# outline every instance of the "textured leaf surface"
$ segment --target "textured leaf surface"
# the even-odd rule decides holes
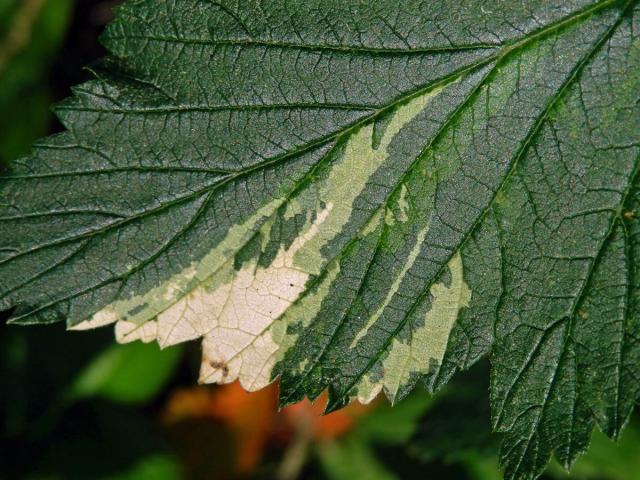
[[[421,379],[433,391],[486,353],[492,358],[491,399],[494,428],[506,433],[502,456],[508,478],[533,478],[543,469],[552,451],[567,466],[585,449],[593,426],[617,436],[639,395],[640,383],[638,236],[640,125],[640,7],[635,2],[605,1],[450,2],[382,1],[217,2],[206,0],[129,0],[102,37],[111,54],[56,112],[68,131],[38,142],[31,156],[17,161],[0,182],[0,309],[15,307],[12,322],[27,324],[65,320],[73,330],[114,324],[118,341],[157,340],[161,346],[202,338],[201,382],[239,381],[247,390],[259,389],[280,375],[283,405],[329,390],[329,411],[357,398],[366,402],[382,391],[393,401],[403,398]]]

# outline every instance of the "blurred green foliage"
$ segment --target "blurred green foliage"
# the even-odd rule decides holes
[[[376,447],[397,447],[406,444],[414,434],[421,418],[433,403],[433,399],[427,395],[425,391],[420,390],[410,396],[398,406],[392,406],[386,403],[361,419],[356,427],[346,438],[333,441],[320,442],[317,446],[317,453],[318,459],[327,478],[334,480],[350,480],[354,478],[365,478],[375,480],[383,480],[399,478],[393,473],[393,468],[388,467],[378,460],[376,453]]]
[[[155,344],[113,345],[112,332],[105,328],[90,335],[65,331],[60,325],[28,329],[6,326],[0,321],[0,479],[43,480],[175,480],[185,478],[185,463],[194,461],[190,452],[200,448],[210,460],[223,463],[230,436],[218,423],[210,420],[193,420],[171,431],[160,421],[169,396],[176,387],[191,388],[196,378],[198,352],[174,348],[160,351]],[[326,478],[330,480],[424,478],[457,478],[473,480],[501,479],[497,461],[498,436],[490,434],[486,363],[466,372],[434,398],[419,390],[394,408],[384,403],[359,419],[355,427],[339,439],[317,440],[309,447],[300,478]],[[0,165],[27,153],[33,141],[49,132],[54,121],[50,108],[54,98],[51,71],[55,59],[71,58],[79,43],[72,35],[60,53],[64,38],[74,28],[73,13],[92,11],[87,5],[100,5],[103,11],[112,3],[98,0],[0,0]],[[626,480],[640,479],[640,425],[634,416],[617,445],[597,432],[588,453],[576,463],[570,476],[557,464],[551,464],[546,474],[547,479]],[[270,447],[254,478],[273,478],[285,447]],[[197,478],[208,479],[221,478],[214,467],[199,472]],[[76,15],[75,24],[87,22],[86,16]],[[98,26],[92,37],[97,42]]]
[[[156,344],[133,343],[124,345],[111,345],[93,359],[86,368],[81,371],[76,378],[69,392],[69,399],[77,399],[96,395],[117,402],[125,404],[137,404],[149,401],[158,395],[175,369],[181,353],[181,347],[174,347],[161,352]]]
[[[491,433],[490,414],[487,391],[489,374],[487,362],[482,362],[469,371],[460,375],[438,394],[431,398],[423,391],[415,392],[404,401],[393,407],[386,404],[361,419],[357,427],[344,438],[319,444],[316,449],[319,463],[327,478],[334,480],[350,480],[354,478],[389,479],[397,480],[407,478],[458,478],[472,480],[498,480],[502,478],[498,462],[499,436]],[[635,414],[617,443],[612,441],[599,431],[595,432],[588,452],[576,462],[569,475],[557,462],[552,462],[543,477],[547,479],[612,480],[640,480],[640,426]]]
[[[179,478],[177,461],[173,458],[159,426],[146,411],[161,397],[179,364],[181,353],[180,349],[159,350],[157,346],[140,344],[113,346],[112,331],[97,331],[95,335],[72,334],[57,326],[29,329],[4,326],[0,331],[0,384],[2,388],[0,403],[2,426],[0,433],[0,479],[34,479]]]
[[[68,26],[72,5],[71,0],[0,0],[0,48],[0,133],[0,163],[6,164],[8,160],[28,153],[31,143],[47,133],[51,119],[50,112],[52,100],[47,83],[47,75],[53,59],[58,51]]]

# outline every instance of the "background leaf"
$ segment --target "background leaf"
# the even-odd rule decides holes
[[[181,356],[181,349],[176,347],[160,352],[156,345],[132,344],[110,347],[93,360],[76,378],[70,390],[70,395],[75,398],[97,395],[122,403],[136,403],[148,401],[154,398],[165,385],[168,378],[172,375]]]

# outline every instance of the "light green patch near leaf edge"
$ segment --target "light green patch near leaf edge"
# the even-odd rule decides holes
[[[450,261],[448,265],[451,276],[451,283],[448,287],[443,283],[436,283],[430,288],[431,308],[426,312],[423,325],[411,330],[410,338],[406,343],[395,337],[382,363],[384,375],[378,380],[373,380],[370,374],[364,376],[357,386],[357,399],[362,403],[369,403],[384,389],[386,396],[393,401],[399,392],[402,386],[410,382],[412,376],[421,376],[428,373],[434,364],[440,365],[447,349],[450,333],[461,309],[470,305],[472,292],[464,280],[462,256],[458,252]]]

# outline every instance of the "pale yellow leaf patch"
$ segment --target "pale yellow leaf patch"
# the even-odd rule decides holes
[[[434,284],[429,291],[432,299],[430,309],[426,312],[423,325],[413,329],[409,338],[405,340],[394,338],[387,354],[382,363],[383,374],[381,379],[375,382],[366,374],[357,386],[357,398],[362,403],[369,403],[384,389],[386,396],[393,401],[403,386],[410,382],[412,375],[425,375],[435,363],[438,368],[444,359],[451,331],[462,308],[469,306],[472,293],[463,277],[463,265],[461,256],[458,252],[448,263],[452,281],[448,287],[443,283]]]

